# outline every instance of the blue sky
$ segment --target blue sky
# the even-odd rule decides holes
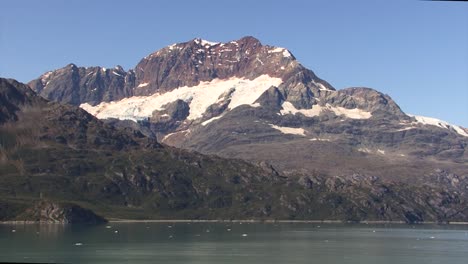
[[[439,2],[408,0],[385,0],[361,1],[357,0],[299,1],[254,1],[250,0],[224,1],[205,0],[191,1],[167,1],[45,0],[2,0],[0,16],[0,76],[13,78],[26,82],[37,77],[47,71],[62,67],[72,62],[80,66],[101,66],[110,67],[121,65],[126,69],[133,68],[141,58],[156,50],[176,42],[183,42],[198,37],[213,41],[231,41],[251,34],[266,44],[288,48],[300,62],[338,89],[354,86],[364,86],[374,88],[391,96],[408,113],[436,117],[468,128],[468,2]]]

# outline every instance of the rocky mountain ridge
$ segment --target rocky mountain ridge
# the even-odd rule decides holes
[[[2,109],[2,115],[10,117],[0,123],[0,220],[29,220],[61,222],[89,221],[98,222],[103,219],[94,215],[89,209],[106,218],[153,219],[297,219],[359,221],[373,220],[417,222],[426,221],[468,221],[468,212],[466,207],[468,179],[466,175],[453,173],[442,169],[432,170],[424,176],[425,183],[413,183],[391,180],[376,176],[357,173],[338,175],[322,175],[318,172],[293,175],[285,175],[266,163],[255,165],[239,160],[229,160],[164,146],[132,129],[126,128],[118,129],[99,120],[77,107],[47,101],[35,95],[24,85],[12,80],[0,79],[0,100],[11,103]]]
[[[350,175],[356,172],[363,174],[408,181],[424,181],[427,174],[436,169],[442,169],[461,174],[467,172],[468,156],[466,149],[468,142],[468,134],[463,128],[430,118],[408,115],[388,96],[370,88],[358,87],[336,90],[329,84],[301,65],[288,49],[264,45],[251,36],[226,43],[216,43],[198,39],[166,47],[151,54],[141,60],[133,70],[122,73],[121,69],[107,70],[100,68],[75,68],[71,66],[46,74],[28,85],[48,99],[78,105],[90,113],[103,120],[111,120],[113,125],[130,126],[149,136],[156,136],[161,143],[229,158],[239,158],[254,162],[267,162],[286,174],[315,173],[331,176]],[[102,76],[104,72],[113,78],[122,80],[104,82]],[[75,79],[68,77],[73,71],[79,73]],[[99,96],[95,95],[94,86],[99,87]],[[121,123],[118,119],[137,121]],[[79,97],[67,96],[80,93]],[[48,84],[43,87],[37,83]]]

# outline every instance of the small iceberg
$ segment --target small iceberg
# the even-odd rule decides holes
[[[242,233],[242,237],[247,237],[248,235],[244,233],[243,235]]]

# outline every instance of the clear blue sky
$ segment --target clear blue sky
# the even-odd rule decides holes
[[[231,41],[249,35],[255,36],[265,44],[287,47],[300,62],[338,89],[353,86],[372,87],[393,97],[405,112],[439,118],[468,128],[468,2],[437,2],[410,0],[334,1],[292,0],[278,1],[230,0],[165,1],[151,0],[146,1],[64,0],[2,0],[0,16],[0,76],[13,78],[26,82],[37,77],[46,71],[62,67],[72,62],[80,66],[98,66],[112,67],[118,64],[126,69],[133,68],[141,58],[156,50],[173,43],[186,41],[198,37],[213,41]]]

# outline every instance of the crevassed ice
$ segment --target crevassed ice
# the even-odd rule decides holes
[[[229,96],[231,100],[228,109],[233,109],[241,105],[254,105],[254,103],[270,86],[279,86],[283,81],[279,78],[274,78],[267,75],[262,75],[253,80],[238,78],[232,78],[224,80],[217,79],[207,82],[203,82],[196,86],[188,87],[189,86],[180,87],[169,92],[162,94],[157,93],[149,96],[136,96],[123,99],[119,101],[105,102],[92,106],[86,103],[80,105],[80,107],[92,114],[101,119],[108,118],[112,118],[138,120],[144,119],[151,116],[154,110],[163,110],[163,106],[178,99],[183,100],[189,104],[190,108],[188,119],[192,120],[200,118],[209,106],[217,102],[220,96],[232,89],[235,91]]]
[[[300,113],[306,116],[311,117],[320,115],[321,111],[328,110],[333,112],[340,117],[342,115],[349,118],[354,119],[369,119],[372,115],[371,113],[357,108],[351,109],[340,107],[335,107],[328,104],[325,106],[315,105],[310,109],[296,109],[291,103],[286,101],[282,105],[283,109],[279,111],[282,115],[289,114],[293,114]]]
[[[426,125],[431,125],[436,126],[442,128],[449,129],[451,128],[459,134],[463,136],[468,137],[468,133],[467,133],[459,126],[451,124],[445,121],[430,117],[421,116],[409,114],[407,114],[407,115],[415,118],[417,122]]]

